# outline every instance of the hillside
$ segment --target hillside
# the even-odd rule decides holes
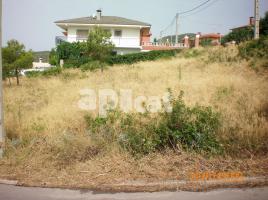
[[[38,52],[33,52],[34,56],[34,61],[37,62],[38,62],[40,57],[41,58],[43,59],[43,62],[48,62],[49,60],[49,53],[51,52],[47,51],[40,51]]]
[[[195,39],[195,35],[197,34],[191,33],[186,33],[184,34],[180,34],[178,37],[178,41],[181,42],[182,42],[183,38],[187,35],[191,41],[191,39]],[[176,37],[175,35],[167,35],[169,36],[164,36],[162,39],[163,42],[166,42],[167,40],[167,39],[173,43],[175,43]]]

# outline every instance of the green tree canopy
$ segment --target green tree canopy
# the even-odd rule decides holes
[[[99,27],[95,27],[94,29],[90,31],[87,42],[87,52],[85,52],[95,60],[97,60],[101,62],[104,62],[107,57],[110,56],[114,47],[114,46],[110,40],[111,36],[111,32],[109,31],[107,31]]]
[[[94,27],[89,33],[88,38],[86,42],[77,42],[71,43],[67,42],[63,42],[56,47],[56,53],[53,49],[50,53],[50,61],[53,65],[57,59],[57,65],[60,59],[64,59],[66,66],[71,64],[74,67],[79,67],[82,65],[92,61],[98,61],[94,63],[99,63],[99,67],[103,70],[103,68],[107,59],[112,53],[114,46],[111,41],[111,32],[99,27]]]
[[[238,43],[240,43],[246,41],[252,40],[254,36],[254,28],[253,26],[251,27],[247,27],[236,30],[235,30],[231,32],[222,38],[222,43],[230,42],[231,41],[235,41]],[[267,36],[268,34],[268,12],[267,10],[264,17],[260,19],[260,35],[263,36]]]
[[[51,65],[55,65],[55,66],[59,63],[59,59],[56,51],[54,48],[50,51],[49,56],[49,62]]]
[[[19,74],[22,68],[23,69],[28,68],[31,66],[34,59],[33,54],[31,51],[26,51],[24,45],[20,43],[16,40],[11,40],[7,42],[7,46],[2,49],[3,61],[3,67],[4,75],[9,78],[10,77],[15,75],[17,80],[17,85],[19,85]]]
[[[236,30],[233,30],[233,31],[222,38],[222,43],[230,42],[231,41],[236,41],[234,42],[239,43],[253,39],[254,33],[253,27],[247,27],[245,28],[240,29]]]
[[[264,18],[261,18],[260,23],[260,34],[264,36],[267,36],[268,34],[268,10],[265,14]]]

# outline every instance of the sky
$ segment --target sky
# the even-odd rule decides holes
[[[62,36],[62,30],[53,23],[59,20],[90,16],[95,13],[100,7],[103,11],[103,15],[114,16],[118,16],[150,23],[152,26],[152,38],[159,37],[160,31],[168,27],[177,12],[181,12],[192,9],[206,0],[3,0],[3,45],[5,46],[7,41],[11,39],[16,39],[25,45],[27,49],[31,49],[34,51],[42,51],[49,50],[55,46],[55,36]],[[208,4],[193,12],[180,16],[179,21],[179,33],[195,33],[199,32],[204,33],[220,33],[225,34],[229,32],[230,28],[248,24],[249,17],[254,15],[254,0],[213,0]],[[260,13],[262,17],[268,9],[268,0],[260,0]],[[164,31],[164,35],[175,34],[175,24]]]

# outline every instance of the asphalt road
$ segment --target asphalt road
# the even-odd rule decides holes
[[[42,188],[20,187],[9,185],[0,185],[0,200],[126,200],[164,200],[173,200],[177,199],[184,200],[224,200],[222,199],[231,200],[268,200],[268,187],[247,189],[232,189],[218,190],[207,192],[186,192],[182,191],[176,192],[167,192],[145,193],[116,193],[112,194],[108,193],[95,193],[91,191],[79,190],[48,189]]]

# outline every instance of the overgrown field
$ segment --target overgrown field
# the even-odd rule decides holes
[[[0,177],[14,178],[29,184],[45,184],[51,186],[75,186],[92,187],[98,185],[136,179],[154,180],[163,179],[187,179],[190,172],[198,171],[240,171],[245,175],[267,175],[268,131],[268,75],[265,69],[257,71],[250,67],[252,61],[244,60],[238,57],[238,49],[234,48],[214,48],[183,51],[173,58],[154,61],[142,62],[130,65],[116,65],[103,71],[99,70],[92,72],[87,71],[83,72],[78,69],[66,69],[55,76],[23,78],[20,86],[5,84],[4,91],[5,127],[7,138],[6,153],[4,159],[0,161]],[[107,118],[99,118],[97,110],[93,112],[81,110],[78,106],[81,89],[113,89],[118,92],[122,89],[132,89],[133,97],[142,96],[161,96],[168,91],[172,91],[173,99],[173,113],[140,114],[136,113],[124,114],[118,110],[111,111]]]

